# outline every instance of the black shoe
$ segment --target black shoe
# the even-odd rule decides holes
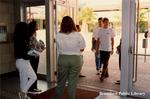
[[[119,82],[114,83],[120,85],[120,82]]]
[[[103,77],[108,78],[109,76],[109,74],[107,72],[106,75]]]
[[[87,77],[85,76],[80,74],[79,77]]]
[[[100,79],[101,82],[103,82],[105,77],[101,76]]]
[[[115,81],[118,82],[120,82],[120,80]]]
[[[118,80],[114,83],[120,85],[120,80]]]
[[[100,72],[98,68],[96,75],[100,75]]]

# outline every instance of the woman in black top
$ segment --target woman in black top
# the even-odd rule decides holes
[[[32,84],[36,81],[37,77],[35,74],[35,73],[32,68],[29,61],[30,57],[28,54],[27,54],[30,49],[29,46],[29,39],[27,38],[28,28],[28,24],[24,22],[21,22],[17,23],[15,28],[14,35],[14,53],[16,61],[16,67],[19,72],[20,80],[20,89],[21,89],[19,93],[19,98],[22,99],[31,99],[31,98],[27,96],[28,89],[29,89]]]

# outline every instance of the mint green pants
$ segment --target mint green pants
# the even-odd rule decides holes
[[[68,99],[75,99],[76,87],[78,78],[80,73],[82,62],[83,61],[81,56],[75,55],[60,55],[58,59],[58,68],[57,83],[56,92],[55,99],[61,99],[61,97],[63,94],[66,82],[67,80],[68,82]]]

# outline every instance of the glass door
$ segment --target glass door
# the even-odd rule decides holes
[[[150,37],[149,39],[148,34],[149,16],[149,11],[150,7],[142,6],[142,5],[146,4],[146,2],[139,0],[137,0],[137,8],[136,10],[137,14],[136,21],[137,19],[135,38],[135,44],[134,49],[135,47],[134,60],[134,64],[133,85],[133,92],[132,96],[140,97],[142,98],[149,99],[150,97],[150,79],[150,61]]]
[[[123,0],[122,14],[123,21],[122,24],[123,29],[122,30],[122,43],[121,48],[122,52],[121,59],[121,78],[120,95],[125,95],[142,98],[147,99],[149,99],[150,97],[150,71],[149,73],[150,69],[150,46],[149,42],[150,38],[148,38],[148,32],[145,30],[148,30],[148,23],[150,23],[146,21],[146,15],[148,14],[147,12],[149,8],[144,8],[147,6],[140,6],[143,5],[147,2],[145,2],[142,0]]]
[[[35,20],[36,21],[38,26],[38,30],[36,32],[36,36],[37,40],[42,40],[46,45],[46,38],[45,23],[45,7],[44,5],[40,6],[42,5],[38,6],[32,6],[26,7],[26,11],[27,15],[26,14],[26,19],[28,23],[32,21],[33,20]],[[40,57],[38,69],[38,74],[42,75],[44,75],[42,76],[47,75],[46,70],[46,50],[44,50],[40,55]]]

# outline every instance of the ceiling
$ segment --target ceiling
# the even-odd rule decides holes
[[[122,0],[78,0],[79,4],[77,4],[81,7],[90,7],[94,9],[95,10],[108,10],[117,9],[121,9],[122,5]],[[44,5],[45,4],[45,0],[21,0],[27,5]],[[150,8],[150,0],[139,0],[140,2],[140,7],[145,8]],[[56,0],[58,1],[60,0]]]
[[[90,7],[94,9],[95,10],[108,10],[117,9],[121,9],[122,7],[122,0],[79,0],[79,6],[82,7]],[[140,2],[140,7],[145,8],[150,8],[150,0],[139,0]]]

